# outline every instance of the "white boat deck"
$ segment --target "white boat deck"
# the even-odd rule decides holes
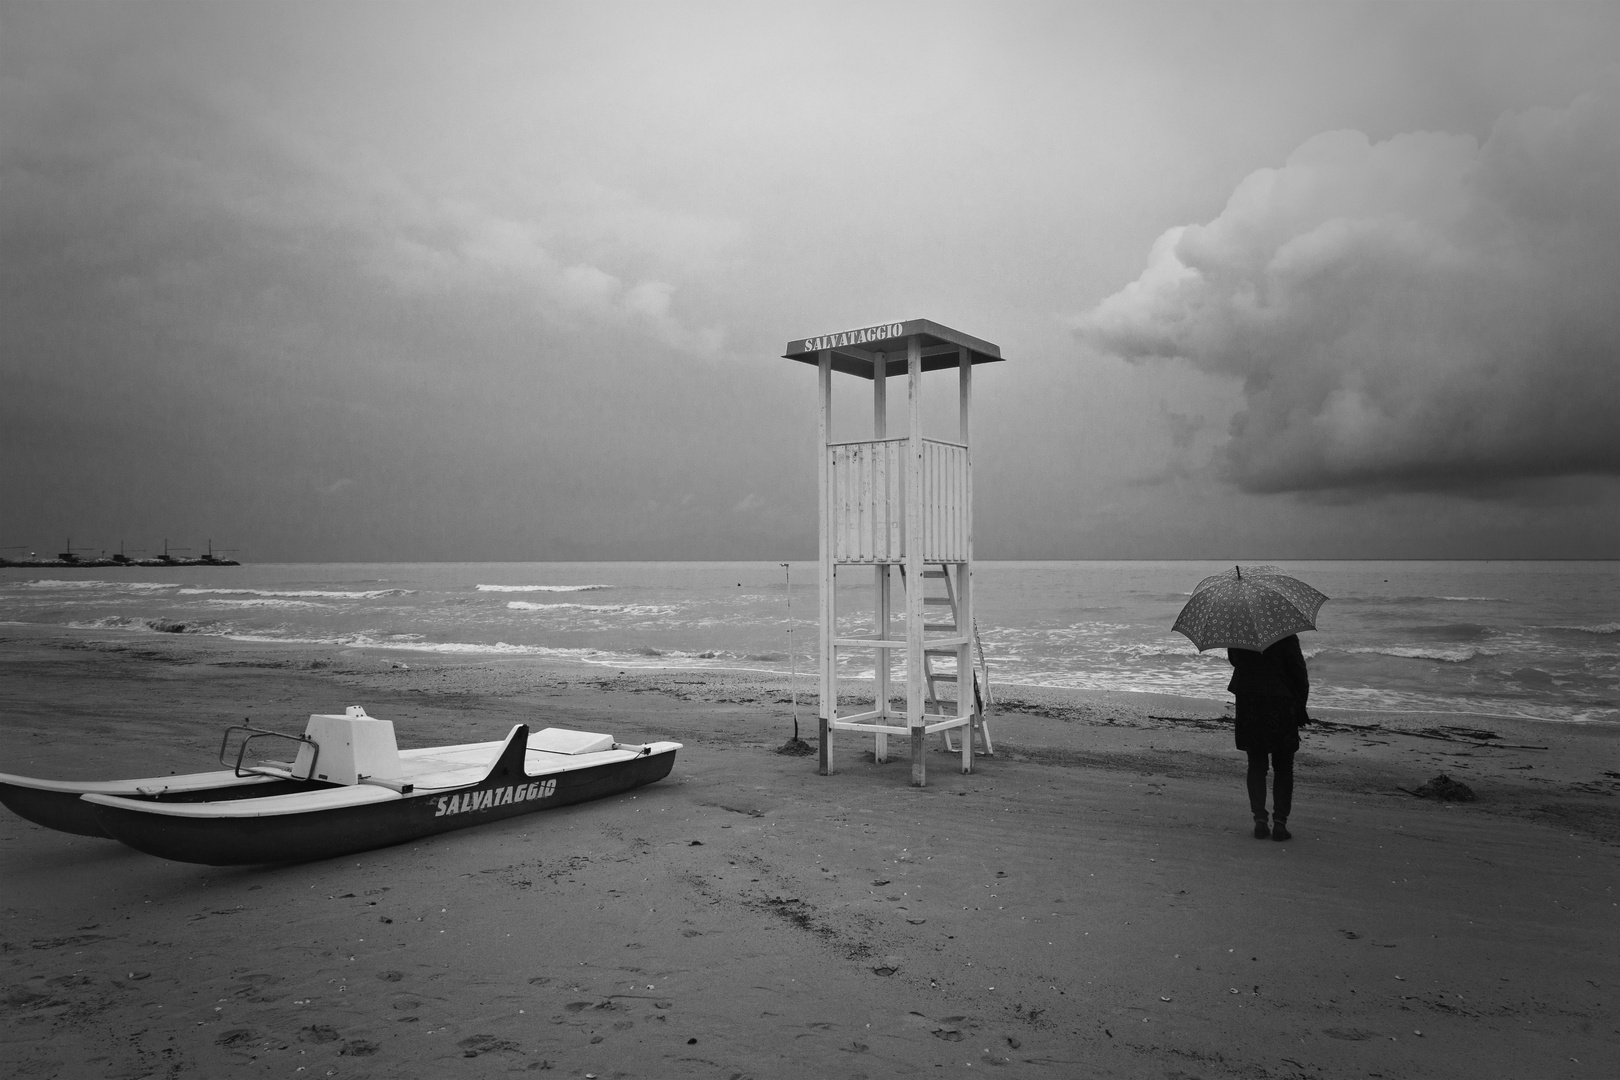
[[[99,805],[134,810],[147,814],[167,817],[212,819],[251,818],[337,809],[375,803],[397,801],[406,796],[388,788],[364,784],[268,797],[214,802],[155,802],[93,792],[84,794],[83,800]]]
[[[102,787],[82,795],[85,800],[101,805],[134,809],[150,814],[187,818],[248,818],[294,814],[427,797],[473,786],[485,780],[507,743],[502,740],[399,751],[402,776],[396,780],[372,782],[267,797],[201,802],[155,802],[125,798]],[[629,761],[641,756],[680,749],[680,743],[661,742],[581,753],[554,752],[534,747],[542,733],[532,733],[526,750],[524,770],[529,780],[602,765]],[[403,794],[395,788],[410,784],[413,791]]]
[[[411,784],[420,792],[467,786],[483,779],[494,764],[505,744],[502,740],[493,742],[399,751],[403,782]],[[615,749],[591,753],[567,754],[535,749],[532,744],[525,749],[525,771],[531,779],[598,765],[629,760],[642,754],[641,748]],[[652,744],[660,747],[674,744]]]

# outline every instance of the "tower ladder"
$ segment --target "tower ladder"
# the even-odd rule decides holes
[[[961,694],[959,673],[936,671],[935,662],[938,658],[958,659],[958,651],[953,648],[924,648],[923,669],[925,689],[925,713],[942,716],[961,715]],[[925,564],[932,568],[923,571],[923,603],[926,608],[948,607],[949,622],[925,622],[924,632],[944,632],[953,636],[960,635],[961,614],[951,576],[946,564]],[[993,744],[984,710],[986,686],[981,684],[980,668],[984,669],[986,685],[988,672],[975,624],[972,647],[978,656],[978,664],[971,668],[973,699],[970,730],[978,734],[981,751],[988,756],[994,756]],[[940,682],[958,685],[956,698],[942,699],[937,690]],[[952,730],[939,731],[945,751],[957,753]],[[932,581],[943,581],[944,595],[929,595],[927,584]],[[902,565],[900,574],[903,588],[907,578]]]

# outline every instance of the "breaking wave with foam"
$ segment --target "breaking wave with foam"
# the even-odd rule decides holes
[[[344,600],[367,599],[414,595],[417,590],[407,589],[362,590],[358,591],[309,589],[297,590],[279,590],[212,588],[179,588],[180,595],[231,595],[258,596],[276,598],[314,598]]]
[[[482,592],[547,592],[564,593],[605,590],[613,586],[596,584],[574,585],[528,585],[476,584],[475,589]]]
[[[623,604],[592,604],[573,602],[546,603],[522,601],[508,601],[505,606],[508,610],[558,613],[575,612],[597,612],[620,613],[628,615],[649,616],[665,615],[673,613],[676,609],[670,606],[658,605]]]
[[[111,581],[94,579],[61,580],[57,579],[24,579],[7,583],[11,587],[30,590],[77,591],[105,590],[112,591],[133,591],[138,592],[179,589],[180,582]]]
[[[1351,655],[1385,656],[1399,659],[1428,660],[1449,663],[1466,663],[1479,658],[1498,656],[1500,652],[1469,646],[1448,647],[1389,645],[1337,649],[1327,648],[1318,650],[1312,654],[1325,656],[1335,652]]]
[[[96,619],[72,620],[63,625],[78,629],[106,629],[175,634],[184,633],[206,633],[206,629],[196,624],[156,617],[146,618],[119,616],[107,616]]]
[[[212,607],[223,608],[259,608],[310,609],[329,608],[331,604],[315,601],[269,596],[211,596],[200,601]]]

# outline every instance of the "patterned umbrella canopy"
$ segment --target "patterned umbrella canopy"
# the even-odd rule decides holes
[[[1200,581],[1172,629],[1187,636],[1201,652],[1210,648],[1233,647],[1261,651],[1285,637],[1306,630],[1314,630],[1317,613],[1328,597],[1274,565],[1256,565],[1248,567],[1238,566]]]

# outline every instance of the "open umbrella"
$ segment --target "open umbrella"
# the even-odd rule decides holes
[[[1316,614],[1329,597],[1271,564],[1240,567],[1201,580],[1177,618],[1172,630],[1186,635],[1200,651],[1221,647],[1233,647],[1261,651],[1287,636],[1306,630],[1315,630]]]

